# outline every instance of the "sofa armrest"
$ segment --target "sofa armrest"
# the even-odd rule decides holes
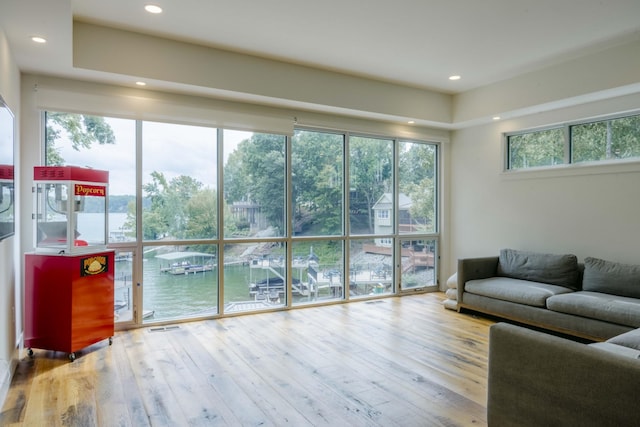
[[[496,276],[497,274],[499,256],[495,256],[492,257],[458,259],[457,282],[457,300],[459,303],[463,301],[463,293],[466,282],[470,280],[483,279]]]
[[[607,426],[640,425],[640,413],[637,409],[638,393],[640,382],[640,360],[604,351],[600,349],[559,337],[505,323],[497,323],[490,328],[488,383],[487,418],[489,426],[541,426],[545,425],[562,426]]]

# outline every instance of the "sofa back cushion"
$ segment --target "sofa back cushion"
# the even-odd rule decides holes
[[[577,257],[571,254],[559,255],[515,250],[513,249],[502,249],[500,253],[498,267],[498,275],[500,276],[545,283],[566,287],[576,290],[580,290],[580,273],[578,267]]]
[[[591,257],[586,257],[584,263],[583,290],[587,291],[604,293],[635,298],[640,298],[640,265],[633,265],[614,262]]]

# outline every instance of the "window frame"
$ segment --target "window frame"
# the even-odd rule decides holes
[[[380,239],[390,246],[392,256],[390,266],[394,271],[389,291],[381,295],[366,294],[359,297],[350,297],[346,279],[343,283],[342,297],[331,301],[316,301],[313,305],[323,305],[402,294],[404,290],[401,283],[402,274],[400,262],[401,242],[410,239],[433,241],[437,248],[441,242],[440,218],[442,210],[440,197],[441,179],[441,161],[443,142],[438,138],[410,138],[382,133],[365,133],[343,130],[296,126],[293,131],[300,130],[339,135],[343,136],[342,157],[342,229],[339,234],[317,235],[295,235],[292,225],[292,204],[288,197],[292,190],[292,135],[273,134],[285,137],[285,179],[283,183],[286,199],[283,235],[269,238],[256,236],[249,238],[225,235],[223,210],[225,130],[234,130],[233,128],[204,126],[200,124],[184,122],[178,123],[166,120],[147,120],[115,116],[107,114],[81,113],[73,112],[72,114],[131,120],[135,122],[135,153],[136,237],[133,241],[110,243],[111,248],[139,255],[143,253],[145,247],[159,247],[165,245],[165,241],[145,239],[142,232],[144,158],[144,136],[143,125],[147,122],[160,123],[170,125],[184,125],[216,129],[217,140],[216,159],[217,168],[216,175],[217,206],[218,212],[216,224],[218,232],[215,236],[191,239],[183,238],[172,240],[171,245],[190,245],[207,244],[217,246],[218,263],[224,265],[224,246],[228,243],[241,243],[245,244],[271,242],[282,244],[287,261],[286,272],[287,293],[283,304],[268,310],[247,311],[241,314],[249,314],[261,311],[285,310],[297,307],[292,298],[291,283],[294,245],[319,241],[335,241],[342,245],[342,277],[349,277],[351,261],[349,249],[352,242]],[[354,233],[350,226],[349,208],[352,195],[350,187],[350,143],[355,138],[361,138],[388,141],[391,150],[390,167],[392,176],[388,184],[393,187],[392,208],[382,213],[389,221],[392,228],[382,234],[370,233],[360,234]],[[399,149],[402,143],[419,143],[434,147],[434,170],[433,187],[435,202],[433,220],[434,230],[406,234],[399,231],[399,179],[400,174]],[[218,268],[217,293],[218,306],[216,314],[209,314],[202,318],[215,318],[239,314],[226,311],[223,268]],[[436,256],[433,272],[433,282],[417,290],[437,290],[439,283],[439,262]],[[142,311],[138,310],[130,322],[119,325],[125,328],[153,323],[143,321]],[[133,273],[139,282],[143,278],[142,261],[136,264]],[[139,304],[145,304],[140,285],[132,289]],[[62,108],[42,111],[42,123],[46,122],[46,112],[65,112]],[[43,159],[47,141],[42,138]],[[174,319],[159,319],[160,322]],[[256,134],[265,132],[249,131]],[[189,320],[197,318],[188,316]]]
[[[573,151],[572,129],[577,126],[599,123],[621,119],[635,117],[640,118],[640,110],[623,114],[618,113],[599,117],[597,119],[581,120],[577,120],[564,123],[503,133],[503,172],[508,174],[515,173],[520,173],[528,171],[534,171],[596,166],[615,165],[634,163],[640,163],[640,156],[621,158],[610,158],[601,160],[573,161]],[[563,129],[563,135],[564,159],[563,163],[553,165],[526,167],[514,169],[512,165],[510,139],[511,137],[545,132],[554,129]]]

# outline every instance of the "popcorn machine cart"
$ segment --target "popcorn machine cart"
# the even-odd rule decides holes
[[[35,205],[34,224],[35,252],[25,254],[25,322],[24,343],[29,355],[33,356],[33,348],[67,352],[71,361],[75,360],[78,351],[101,340],[108,339],[111,345],[114,329],[114,251],[106,249],[108,233],[107,221],[108,215],[107,206],[108,172],[69,166],[57,167],[34,167],[34,200]]]

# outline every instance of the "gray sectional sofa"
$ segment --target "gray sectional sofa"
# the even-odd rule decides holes
[[[585,258],[584,263],[579,263],[575,255],[558,255],[503,249],[499,256],[462,259],[458,260],[458,311],[471,310],[570,335],[596,341],[603,341],[640,327],[640,266],[617,263],[591,257]]]
[[[638,407],[638,393],[640,386],[640,328],[603,342],[586,344],[506,323],[498,323],[490,327],[487,414],[488,426],[493,427],[538,427],[542,426],[567,427],[603,427],[640,426],[640,411]]]
[[[640,412],[637,408],[640,388],[640,266],[623,264],[590,257],[579,263],[574,255],[555,255],[504,249],[495,257],[460,259],[458,265],[458,309],[481,312],[541,328],[595,341],[589,344],[501,321],[490,328],[489,347],[487,418],[490,427],[515,427],[562,426],[573,427],[640,426]]]

